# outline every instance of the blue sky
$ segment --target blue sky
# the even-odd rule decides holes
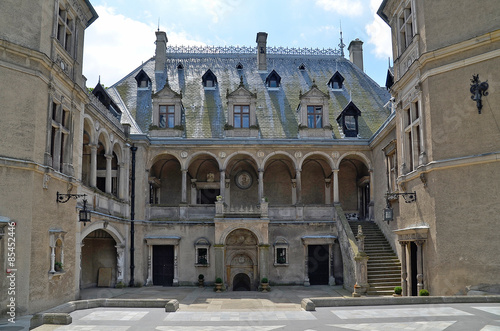
[[[103,84],[109,87],[154,55],[155,49],[155,33],[159,24],[160,30],[165,31],[171,45],[227,45],[254,46],[257,32],[268,32],[268,46],[323,48],[338,48],[341,24],[345,45],[357,38],[363,41],[364,59],[364,71],[380,85],[384,85],[388,66],[388,59],[391,55],[390,28],[375,14],[382,0],[198,0],[90,0],[100,17],[86,30],[83,69],[88,88],[95,86],[100,76]],[[346,45],[345,52],[346,58],[349,57]]]

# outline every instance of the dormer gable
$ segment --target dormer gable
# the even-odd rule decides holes
[[[361,112],[357,106],[351,101],[346,106],[336,120],[340,127],[341,133],[346,137],[357,137],[359,132],[358,117],[361,116]]]
[[[151,80],[144,70],[142,68],[137,75],[136,74],[135,79],[137,83],[137,88],[147,88],[151,87]]]
[[[240,79],[240,85],[232,92],[227,91],[226,97],[228,106],[227,127],[235,130],[246,129],[245,134],[239,136],[255,136],[258,134],[257,130],[249,130],[252,129],[256,129],[257,122],[256,121],[256,108],[257,94],[252,92],[245,87],[242,76]],[[226,133],[226,136],[235,136],[234,132]]]
[[[329,102],[330,96],[326,93],[320,90],[314,80],[311,88],[302,95],[302,91],[299,96],[300,102],[298,109],[299,113],[299,127],[301,130],[301,137],[327,137],[331,137],[331,132],[322,132],[318,134],[314,134],[305,131],[312,129],[331,129],[329,122]]]
[[[216,88],[217,82],[217,78],[213,72],[212,73],[211,69],[208,69],[204,75],[202,77],[202,81],[203,87],[207,89]]]
[[[344,77],[337,71],[336,71],[329,81],[327,85],[333,90],[341,90],[343,87]]]
[[[281,84],[281,78],[279,74],[274,70],[272,70],[272,71],[267,77],[265,81],[265,84],[267,88],[279,88]]]
[[[121,118],[122,112],[115,102],[112,99],[103,86],[99,82],[95,87],[92,92],[96,97],[105,107],[105,108],[109,110],[113,116],[119,119]]]
[[[152,125],[160,129],[175,129],[182,130],[181,116],[182,110],[182,94],[172,90],[170,86],[167,83],[164,88],[152,95],[153,113]],[[177,136],[181,134],[181,132],[177,132]]]

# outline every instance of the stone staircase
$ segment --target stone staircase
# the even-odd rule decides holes
[[[365,236],[365,251],[369,258],[367,263],[368,275],[368,282],[370,286],[367,293],[369,295],[393,295],[395,286],[401,286],[401,264],[398,258],[382,232],[379,228],[376,223],[364,221],[349,221],[354,236],[357,236],[358,229],[358,225],[361,225]]]

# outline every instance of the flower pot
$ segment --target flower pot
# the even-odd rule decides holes
[[[200,288],[204,287],[204,279],[198,279],[198,285]]]
[[[216,292],[219,293],[221,292],[222,286],[224,284],[220,283],[215,283]]]
[[[269,283],[261,283],[261,286],[262,292],[268,292],[269,287]]]

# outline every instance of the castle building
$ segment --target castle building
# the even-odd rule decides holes
[[[226,290],[258,290],[263,277],[274,285],[342,285],[358,294],[389,294],[396,285],[402,285],[404,295],[416,295],[423,287],[435,295],[465,294],[469,290],[494,291],[498,283],[498,258],[489,252],[498,251],[495,222],[498,218],[500,136],[497,86],[500,34],[497,16],[481,7],[445,6],[429,1],[382,1],[378,14],[393,28],[394,66],[389,72],[387,87],[381,87],[363,72],[363,42],[357,38],[349,43],[349,60],[344,57],[344,48],[325,50],[268,46],[268,33],[258,32],[254,47],[180,47],[168,45],[167,33],[158,30],[151,39],[156,41],[156,54],[113,85],[88,89],[81,68],[85,28],[98,17],[89,0],[42,0],[35,5],[10,1],[0,20],[0,98],[2,102],[0,128],[0,265],[16,276],[16,301],[18,314],[35,312],[78,298],[81,288],[129,285],[194,286],[202,273],[208,286],[220,277]],[[397,269],[378,269],[388,254],[374,253],[371,228],[383,233],[389,250],[398,254],[388,263]],[[9,258],[9,237],[16,237],[15,264]],[[450,20],[438,19],[445,9],[455,12]],[[0,280],[0,290],[10,287],[9,278]],[[0,304],[5,308],[9,298],[0,297]],[[461,25],[466,16],[472,25]]]

